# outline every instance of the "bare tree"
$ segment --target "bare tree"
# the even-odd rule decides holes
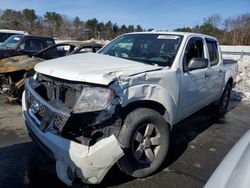
[[[33,30],[33,26],[37,18],[37,15],[36,15],[34,10],[32,9],[26,9],[22,10],[22,13],[25,21],[29,24],[30,28],[29,27],[29,32],[32,32]]]

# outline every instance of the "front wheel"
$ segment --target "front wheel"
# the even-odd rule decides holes
[[[124,124],[119,135],[119,140],[124,149],[124,156],[117,162],[122,171],[131,176],[138,178],[142,178],[147,176],[155,172],[162,164],[167,154],[168,149],[169,145],[169,128],[168,124],[161,114],[151,109],[143,108],[138,108],[127,115],[125,119]]]

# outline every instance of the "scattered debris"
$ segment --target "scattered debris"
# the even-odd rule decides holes
[[[194,145],[190,145],[190,148],[195,149],[195,146]]]
[[[214,148],[209,148],[209,151],[214,152],[216,152],[216,149]]]
[[[198,168],[201,168],[201,164],[197,163],[194,163],[193,165]]]

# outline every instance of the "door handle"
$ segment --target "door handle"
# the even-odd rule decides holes
[[[207,73],[205,73],[204,78],[207,79],[209,78],[209,74]]]

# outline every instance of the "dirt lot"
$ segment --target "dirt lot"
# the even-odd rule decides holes
[[[171,139],[172,143],[170,149],[168,158],[161,170],[153,176],[143,179],[133,179],[129,178],[120,172],[116,166],[112,169],[104,179],[102,184],[94,187],[171,187],[179,188],[188,187],[202,187],[220,162],[233,145],[250,127],[250,115],[249,117],[250,105],[237,102],[232,102],[228,112],[224,118],[220,119],[215,118],[209,108],[203,109],[175,126],[171,133]],[[8,104],[4,98],[0,95],[0,187],[5,188],[16,187],[20,188],[25,187],[32,187],[36,188],[43,187],[50,187],[63,188],[67,187],[57,179],[55,172],[54,163],[42,152],[35,146],[28,136],[26,129],[23,122],[20,105]]]

